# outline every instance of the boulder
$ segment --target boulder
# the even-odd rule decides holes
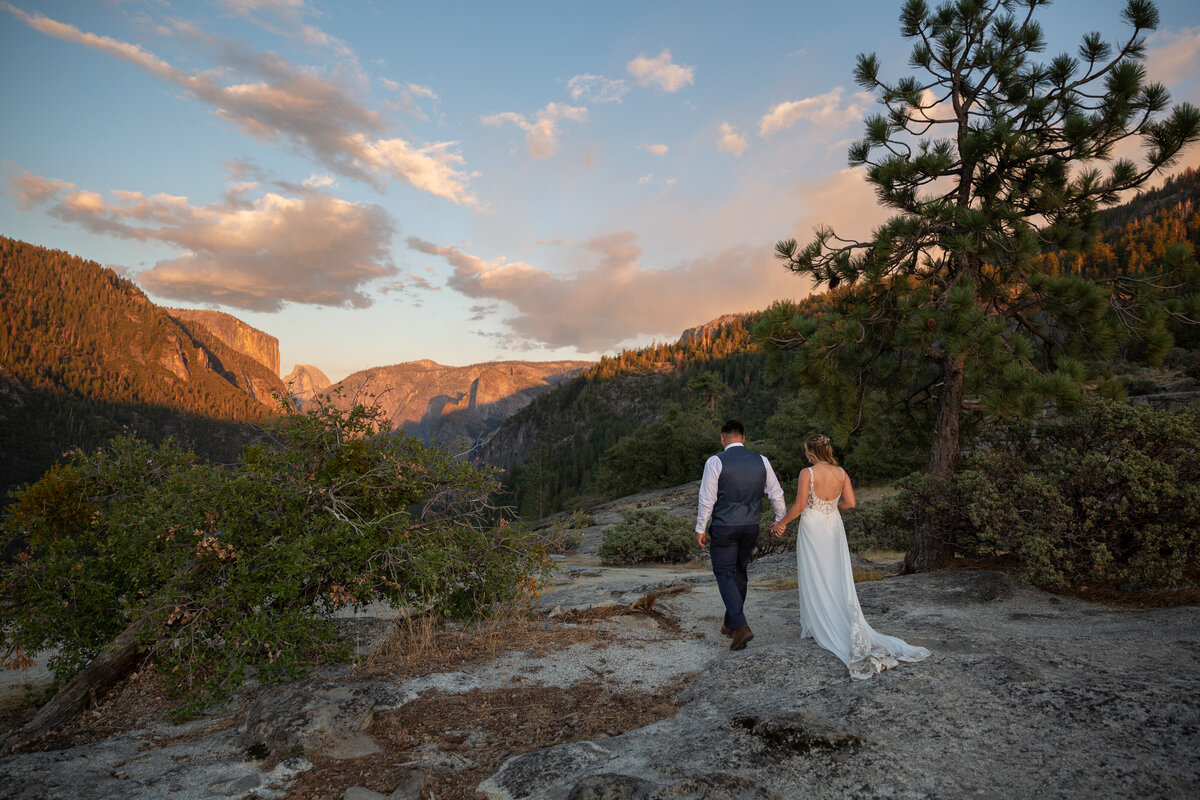
[[[309,757],[324,756],[341,759],[355,759],[379,752],[379,747],[366,732],[373,719],[375,702],[362,691],[334,685],[315,686],[306,682],[267,689],[261,693],[248,712],[241,736],[242,746],[257,757],[278,760],[297,755]]]

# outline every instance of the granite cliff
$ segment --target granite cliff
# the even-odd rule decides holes
[[[267,368],[277,377],[280,373],[279,343],[277,338],[253,327],[233,316],[223,312],[212,310],[167,308],[167,312],[176,319],[198,323],[203,326],[229,347],[252,358]]]
[[[460,367],[446,366],[427,359],[358,371],[337,384],[343,391],[337,402],[344,405],[373,396],[394,424],[426,442],[456,447],[472,448],[518,410],[526,406],[537,396],[580,372],[590,362],[572,361],[535,362],[513,361],[490,362]]]
[[[287,385],[292,396],[295,400],[298,408],[302,408],[305,403],[317,394],[329,388],[332,384],[328,377],[316,366],[303,364],[296,364],[292,371],[282,381]]]

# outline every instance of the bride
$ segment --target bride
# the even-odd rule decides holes
[[[783,518],[772,525],[771,532],[780,535],[792,519],[801,518],[796,542],[802,638],[812,636],[820,645],[840,658],[847,666],[853,680],[864,680],[901,662],[918,662],[928,657],[931,652],[922,647],[910,645],[898,638],[877,633],[865,622],[856,593],[845,532],[839,509],[855,507],[854,493],[849,476],[837,465],[829,438],[820,433],[805,440],[805,456],[813,465],[802,472],[798,482],[796,501]]]

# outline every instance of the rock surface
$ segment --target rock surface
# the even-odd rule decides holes
[[[282,379],[300,408],[315,395],[329,388],[332,384],[328,377],[318,368],[312,365],[296,364],[292,371]]]
[[[302,684],[268,690],[187,726],[151,726],[77,748],[0,757],[0,783],[7,798],[150,798],[281,797],[296,773],[312,766],[308,757],[360,739],[373,716],[434,693],[602,682],[616,690],[664,691],[691,676],[675,716],[620,735],[568,742],[513,757],[478,787],[484,798],[683,800],[706,798],[1141,797],[1200,797],[1200,608],[1121,609],[1050,595],[999,573],[942,572],[859,583],[858,592],[867,618],[876,629],[931,648],[932,658],[854,684],[838,659],[799,635],[794,553],[763,558],[751,565],[748,616],[756,638],[745,651],[732,652],[718,632],[722,607],[710,573],[703,564],[662,567],[599,568],[587,553],[562,559],[560,575],[538,602],[551,620],[568,620],[578,609],[627,607],[647,592],[676,625],[664,626],[646,614],[621,613],[598,622],[616,637],[602,648],[587,640],[546,653],[511,651],[491,661],[408,679],[352,683],[347,672],[329,672]],[[684,511],[684,491],[631,499],[632,506],[654,506]],[[415,751],[414,780],[448,756],[432,747]],[[621,506],[594,513],[620,519]]]
[[[309,758],[324,756],[341,759],[354,759],[379,752],[379,747],[366,732],[373,718],[375,702],[362,692],[349,687],[304,682],[299,684],[270,688],[261,693],[247,713],[241,741],[243,748],[259,757],[280,760],[301,754]]]
[[[932,648],[933,656],[925,663],[903,666],[861,683],[850,683],[843,664],[808,640],[800,640],[794,590],[756,591],[756,583],[784,573],[784,558],[772,557],[751,576],[750,621],[758,636],[745,652],[717,654],[685,693],[686,703],[675,717],[618,737],[592,742],[572,742],[513,758],[479,788],[487,798],[681,797],[680,779],[706,780],[735,775],[745,784],[730,797],[1190,797],[1200,790],[1200,674],[1195,657],[1200,644],[1200,609],[1124,610],[1055,597],[996,573],[935,573],[858,584],[863,609],[874,628]],[[596,775],[635,776],[641,781],[607,795],[597,793]],[[717,624],[715,602],[700,616]]]

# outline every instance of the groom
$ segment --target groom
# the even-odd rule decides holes
[[[720,436],[723,452],[709,458],[706,462],[700,487],[696,529],[698,545],[705,548],[705,530],[711,517],[711,558],[713,570],[726,611],[721,633],[732,638],[730,650],[742,650],[753,637],[743,610],[748,585],[747,568],[758,537],[763,495],[769,496],[777,521],[783,518],[787,511],[782,489],[767,458],[744,447],[745,433],[741,423],[731,419],[723,425]]]

